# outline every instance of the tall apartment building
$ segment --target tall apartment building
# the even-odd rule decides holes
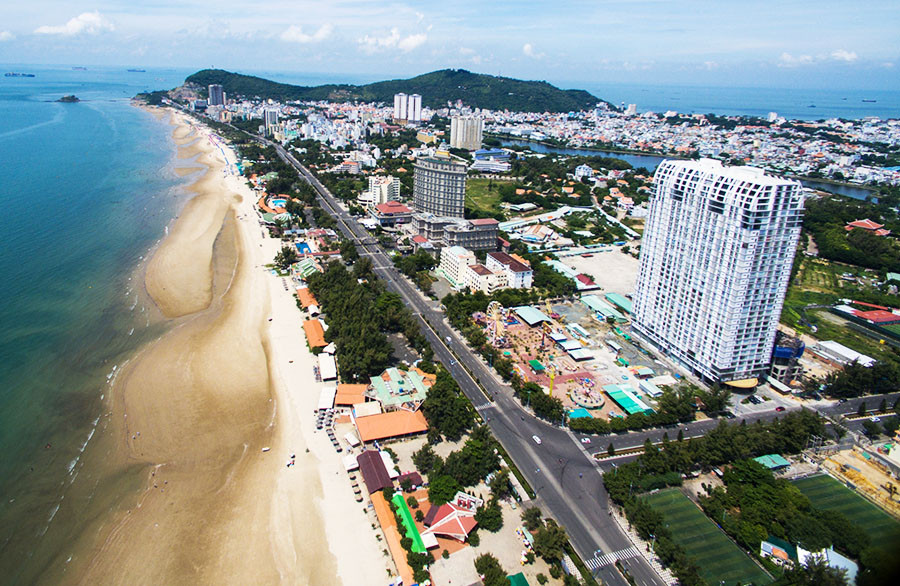
[[[416,212],[430,213],[435,215],[462,218],[464,214],[464,204],[467,168],[465,164],[442,158],[421,158],[416,161],[414,169],[414,207]]]
[[[264,119],[266,134],[271,135],[277,128],[279,120],[279,114],[277,110],[273,109],[266,109],[264,112]]]
[[[704,159],[696,161],[665,161],[657,168],[641,250],[640,267],[634,301],[634,330],[707,381],[732,382],[761,376],[767,371],[801,226],[803,203],[800,183],[766,175],[762,169],[747,167],[723,167],[719,161]]]
[[[208,98],[207,102],[209,106],[225,106],[225,93],[222,85],[216,84],[212,84],[208,86]]]
[[[422,119],[422,99],[421,95],[417,94],[408,95],[404,93],[399,93],[394,96],[393,118],[395,121],[412,122],[420,122]]]
[[[385,203],[389,201],[395,201],[400,199],[400,188],[401,184],[399,178],[391,176],[370,176],[368,179],[367,201],[369,205],[376,205]]]
[[[475,150],[480,149],[482,141],[483,129],[483,120],[478,116],[469,115],[465,116],[455,116],[451,118],[450,139],[450,147],[470,150]]]

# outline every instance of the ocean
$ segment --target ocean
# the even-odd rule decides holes
[[[0,570],[4,583],[15,583],[25,563],[43,564],[34,556],[80,470],[81,456],[104,422],[103,397],[117,368],[140,344],[160,334],[144,304],[138,303],[132,274],[165,231],[184,195],[174,170],[175,152],[168,125],[128,103],[131,96],[148,87],[171,87],[184,77],[184,72],[128,73],[123,70],[75,71],[70,69],[30,68],[36,78],[0,78],[0,233],[4,234],[0,254],[0,446]],[[75,93],[81,103],[55,103],[56,98]],[[54,555],[43,543],[41,555]]]

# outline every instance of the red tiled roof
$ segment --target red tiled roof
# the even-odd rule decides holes
[[[427,240],[424,236],[418,235],[416,235],[412,237],[412,241],[418,244],[422,244],[428,241]]]
[[[868,230],[877,230],[883,228],[883,226],[867,218],[862,220],[857,220],[846,225],[848,229],[856,228],[860,228]]]
[[[885,324],[895,322],[900,322],[900,315],[897,315],[889,311],[881,310],[863,311],[855,310],[854,312],[856,316],[870,321],[874,323],[878,323]]]
[[[464,541],[472,530],[477,526],[477,522],[474,518],[474,513],[452,504],[448,503],[440,506],[432,520],[431,527],[425,532],[437,535],[442,535]]]
[[[393,201],[389,201],[375,206],[377,211],[383,214],[388,214],[409,213],[411,212],[410,208],[399,202]]]
[[[493,218],[483,218],[479,219],[474,219],[470,220],[471,224],[476,226],[489,225],[495,225],[499,224],[499,221]]]
[[[483,276],[492,274],[492,272],[484,266],[479,264],[478,264],[468,266],[469,269],[475,272],[479,275]]]
[[[580,274],[576,276],[577,280],[586,285],[595,285],[595,284],[588,276],[583,274]]]

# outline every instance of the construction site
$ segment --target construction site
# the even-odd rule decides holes
[[[553,304],[548,301],[538,308],[533,306],[506,308],[495,301],[488,306],[487,311],[473,315],[475,323],[482,327],[487,338],[513,365],[513,369],[524,381],[536,383],[548,394],[561,400],[570,418],[591,417],[606,419],[654,411],[656,398],[662,394],[662,389],[678,383],[678,374],[674,375],[648,353],[633,345],[625,328],[630,304],[624,297],[616,296],[604,302],[595,295],[585,295],[579,301]],[[616,302],[625,307],[614,308]]]

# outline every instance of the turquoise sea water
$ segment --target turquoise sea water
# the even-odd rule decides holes
[[[166,86],[175,86],[184,73],[128,74],[123,71],[81,71],[42,69],[36,78],[0,78],[0,379],[0,574],[14,583],[21,563],[35,551],[80,467],[80,456],[102,420],[102,396],[108,387],[106,376],[142,342],[157,334],[133,291],[132,273],[166,229],[180,201],[180,181],[173,172],[174,148],[168,126],[130,104],[128,99],[148,84],[146,76],[165,77]],[[76,94],[83,102],[67,104],[53,102],[64,94]]]

